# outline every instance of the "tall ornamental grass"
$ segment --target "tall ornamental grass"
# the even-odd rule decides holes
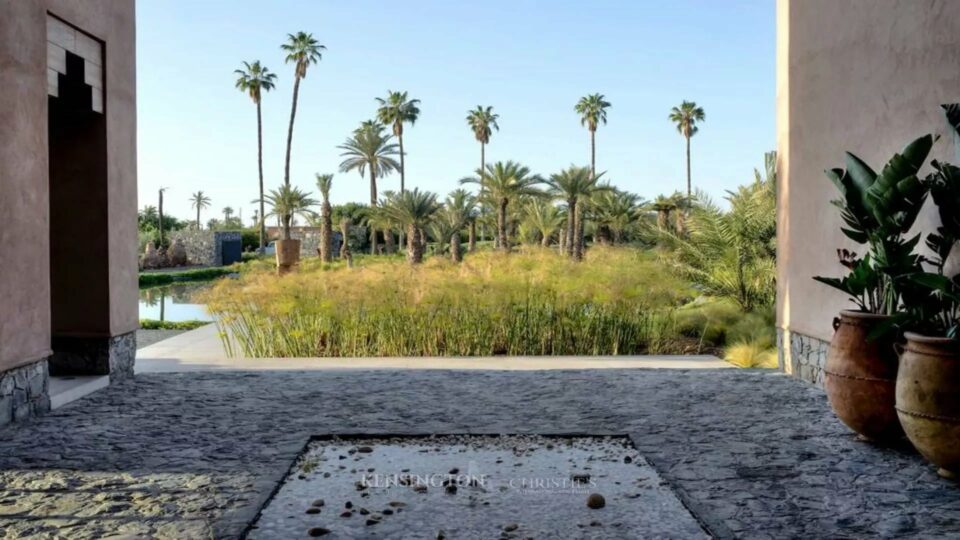
[[[412,267],[397,258],[361,258],[353,268],[307,260],[297,273],[279,277],[265,265],[248,270],[237,280],[223,280],[204,295],[210,311],[217,317],[222,335],[232,334],[233,340],[225,339],[230,354],[240,352],[249,357],[548,355],[606,355],[677,352],[681,338],[671,310],[693,296],[688,284],[676,277],[650,254],[630,248],[591,248],[585,261],[579,264],[546,249],[526,249],[510,255],[488,252],[469,255],[460,265],[439,257],[429,257],[423,265]]]

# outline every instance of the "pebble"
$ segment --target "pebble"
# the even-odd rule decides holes
[[[310,507],[306,509],[305,513],[308,514],[317,514],[321,513],[321,509],[317,507]]]
[[[511,523],[503,527],[503,531],[507,532],[511,532],[517,530],[519,527],[519,525],[515,523]]]
[[[330,530],[322,527],[315,527],[308,529],[307,534],[311,537],[318,537],[326,535],[330,533]]]
[[[372,453],[374,449],[370,446],[362,446],[357,448],[357,452],[362,453]]]
[[[317,499],[313,501],[311,505],[315,507],[321,507],[325,506],[325,501],[322,499]]]
[[[587,506],[592,509],[599,509],[605,507],[605,498],[601,494],[597,493],[593,493],[588,496],[587,501]]]

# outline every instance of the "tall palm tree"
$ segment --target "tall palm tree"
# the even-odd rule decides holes
[[[340,165],[340,172],[347,172],[357,170],[362,177],[369,172],[370,188],[370,201],[371,207],[376,207],[378,203],[377,192],[377,178],[382,178],[391,172],[399,170],[400,165],[394,158],[398,153],[398,146],[392,142],[392,135],[385,134],[383,124],[367,122],[363,124],[338,148],[342,150],[341,157],[345,158]],[[372,253],[376,253],[377,247],[376,230],[371,227],[371,247]]]
[[[698,123],[705,121],[705,113],[702,107],[698,107],[695,102],[684,100],[679,107],[673,107],[668,118],[676,124],[677,130],[686,139],[686,159],[687,181],[687,195],[688,199],[693,197],[691,175],[690,140],[699,130]]]
[[[234,212],[233,208],[229,206],[222,208],[222,212],[224,216],[224,225],[228,225],[232,216]]]
[[[160,188],[158,191],[158,219],[159,239],[160,245],[156,247],[161,250],[163,249],[164,239],[164,231],[163,227],[164,215],[163,211],[164,199],[164,193],[169,188]]]
[[[510,252],[510,244],[507,234],[507,216],[508,206],[511,200],[527,195],[534,196],[540,196],[544,193],[536,187],[543,182],[543,178],[532,174],[529,168],[513,161],[493,163],[487,166],[485,171],[477,170],[477,176],[461,179],[461,184],[473,183],[479,185],[484,196],[494,201],[497,209],[497,220],[498,242],[499,248],[506,252]]]
[[[590,168],[572,165],[565,170],[551,176],[547,183],[552,194],[557,198],[566,202],[567,208],[566,243],[565,247],[568,255],[577,260],[582,260],[584,249],[584,220],[582,202],[599,192],[611,190],[610,186],[601,184],[597,181],[604,174],[596,175]]]
[[[299,216],[309,219],[313,217],[315,213],[310,209],[317,205],[317,201],[310,197],[309,192],[304,192],[300,188],[284,184],[277,189],[269,191],[265,196],[266,202],[270,205],[271,209],[267,216],[276,216],[280,221],[284,240],[291,240],[291,227],[294,217]]]
[[[493,130],[499,131],[499,127],[497,122],[499,115],[492,112],[492,106],[485,107],[478,105],[476,109],[469,111],[466,119],[467,123],[473,132],[476,140],[481,143],[481,156],[480,171],[486,171],[485,154],[485,146],[489,143]]]
[[[591,160],[590,171],[594,178],[596,177],[595,156],[595,134],[599,124],[607,124],[607,109],[611,107],[611,103],[605,100],[604,94],[595,93],[581,98],[575,106],[575,110],[581,117],[581,124],[587,128],[590,134],[591,146]]]
[[[288,131],[285,162],[284,184],[290,186],[290,167],[292,140],[294,124],[299,95],[300,81],[306,77],[308,67],[320,61],[322,51],[326,49],[310,34],[302,31],[295,34],[288,34],[287,42],[281,45],[281,49],[286,53],[285,62],[295,64],[295,73],[291,113]]]
[[[407,92],[396,92],[388,90],[387,98],[375,98],[380,105],[377,114],[378,121],[386,126],[392,126],[393,134],[398,138],[400,160],[401,192],[405,191],[405,154],[403,144],[403,123],[409,123],[412,127],[418,118],[420,113],[419,105],[420,99],[409,99]]]
[[[191,206],[196,209],[196,229],[200,231],[201,227],[200,214],[202,209],[208,208],[211,204],[211,199],[202,192],[204,191],[198,191],[191,196]]]
[[[411,265],[421,264],[423,258],[424,250],[424,242],[421,237],[421,231],[427,227],[440,208],[435,194],[428,192],[421,192],[417,187],[412,190],[396,194],[384,205],[384,211],[395,221],[402,224],[407,230],[407,257]]]
[[[332,210],[329,200],[330,192],[332,186],[333,174],[317,174],[316,177],[318,189],[322,195],[321,214],[321,225],[320,252],[321,260],[325,262],[331,262],[333,257],[332,248],[332,220],[331,216]]]
[[[259,215],[264,215],[264,189],[262,127],[261,102],[263,93],[271,90],[275,87],[276,76],[258,61],[251,63],[243,62],[243,69],[234,70],[237,77],[236,88],[248,94],[256,106],[257,116],[258,169],[259,181]],[[259,225],[259,252],[263,252],[265,245],[265,223],[261,221]],[[199,228],[199,207],[198,209],[198,230]]]

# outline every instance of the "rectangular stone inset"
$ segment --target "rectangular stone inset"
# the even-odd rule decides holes
[[[48,15],[47,20],[47,41],[57,45],[66,50],[74,51],[76,47],[76,39],[77,33],[75,29],[59,19]]]
[[[48,95],[55,97],[59,97],[59,74],[56,70],[48,69],[47,73]]]
[[[66,74],[66,49],[53,43],[47,42],[47,68],[62,74]]]
[[[626,437],[559,437],[528,435],[485,436],[473,435],[445,435],[378,438],[333,438],[311,442],[249,532],[248,538],[255,539],[327,536],[334,538],[382,537],[387,538],[656,538],[660,537],[707,538],[707,533]]]

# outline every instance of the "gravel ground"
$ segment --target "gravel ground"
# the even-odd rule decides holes
[[[834,418],[821,390],[781,374],[746,370],[598,370],[534,372],[445,371],[202,372],[140,375],[134,381],[105,389],[41,418],[0,429],[0,538],[106,538],[117,535],[163,538],[235,538],[243,534],[313,436],[328,434],[535,433],[628,434],[639,452],[707,531],[715,537],[772,538],[957,538],[960,534],[960,488],[936,476],[934,469],[913,452],[881,449],[859,441]]]

